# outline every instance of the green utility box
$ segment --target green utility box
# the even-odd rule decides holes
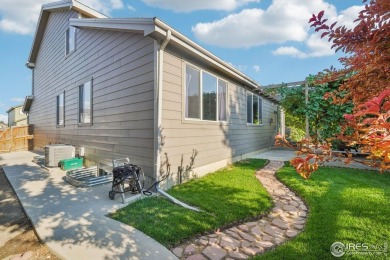
[[[69,170],[82,168],[83,164],[83,158],[73,158],[69,159],[65,159],[60,161],[60,166],[62,170],[67,171]]]

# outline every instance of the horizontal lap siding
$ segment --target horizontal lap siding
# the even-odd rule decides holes
[[[234,157],[249,153],[272,146],[276,129],[276,105],[263,98],[263,119],[264,125],[260,126],[248,126],[246,122],[246,94],[245,89],[229,82],[228,99],[228,124],[220,122],[212,122],[210,123],[191,120],[183,120],[182,102],[184,91],[184,82],[182,78],[185,71],[185,64],[181,58],[166,52],[164,56],[163,92],[162,133],[164,139],[163,152],[167,153],[172,165],[171,169],[176,169],[180,162],[182,155],[184,156],[184,165],[188,164],[193,148],[199,152],[195,162],[195,167],[200,167],[220,161],[225,160],[230,160]],[[274,117],[274,122],[271,126],[270,122],[270,117]]]
[[[110,166],[112,158],[129,157],[132,162],[142,166],[148,176],[153,177],[153,164],[154,134],[153,130],[154,108],[154,41],[140,34],[99,30],[83,29],[78,29],[77,36],[76,50],[66,57],[64,52],[65,44],[65,31],[68,27],[70,18],[78,17],[76,12],[51,12],[37,59],[34,78],[35,87],[34,100],[30,113],[30,122],[35,127],[34,140],[35,148],[40,149],[50,143],[64,143],[86,147],[86,158]],[[93,126],[78,126],[78,86],[90,80],[93,77]],[[65,127],[60,128],[56,127],[56,96],[65,90]]]

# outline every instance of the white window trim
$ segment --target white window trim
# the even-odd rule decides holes
[[[77,120],[78,126],[92,126],[93,124],[93,79],[88,80],[90,81],[85,81],[84,83],[80,84],[77,85],[78,97],[78,105],[77,116]],[[84,87],[86,83],[87,83],[90,82],[90,122],[88,123],[80,122],[80,87],[82,86]]]
[[[193,122],[211,124],[221,124],[228,125],[229,121],[228,119],[230,114],[229,111],[229,86],[230,82],[227,80],[215,74],[201,68],[188,62],[183,62],[184,69],[182,79],[182,85],[184,89],[183,93],[184,93],[182,100],[183,100],[182,113],[182,123],[189,122]],[[186,82],[186,71],[187,65],[199,71],[200,75],[199,79],[200,81],[200,98],[201,102],[200,107],[200,119],[194,118],[187,118],[185,108],[186,110],[186,104],[187,100],[186,99],[187,95]],[[202,119],[203,115],[203,86],[202,82],[203,80],[203,72],[215,77],[217,80],[217,87],[216,85],[217,91],[216,99],[217,104],[216,109],[216,120],[206,120]],[[226,84],[226,121],[219,121],[218,96],[218,80],[223,80]]]
[[[56,127],[65,127],[65,91],[63,91],[63,92],[57,95],[56,98]],[[63,96],[64,107],[63,116],[63,123],[61,124],[59,124],[59,98],[62,94]]]
[[[77,47],[76,44],[77,40],[76,42],[77,29],[78,28],[74,27],[75,28],[74,41],[73,39],[74,43],[74,49],[67,53],[68,45],[68,32],[72,26],[68,26],[68,27],[65,31],[65,58],[66,58],[72,54],[72,53],[76,51]]]
[[[246,90],[245,96],[246,108],[246,122],[247,126],[263,126],[264,124],[264,111],[263,109],[264,107],[263,103],[264,99],[260,96],[255,94],[250,91]],[[258,97],[258,100],[262,99],[261,100],[261,124],[254,124],[253,121],[253,98],[254,96]],[[247,120],[248,111],[247,110],[247,101],[248,103],[247,96],[249,94],[251,94],[252,98],[252,112],[251,123],[248,123]],[[258,121],[259,119],[260,113],[258,116]]]

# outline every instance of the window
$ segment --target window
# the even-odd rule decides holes
[[[186,73],[186,117],[189,118],[195,118],[200,119],[200,78],[199,71],[189,66],[187,66]]]
[[[188,118],[205,120],[210,121],[226,121],[227,115],[226,109],[227,103],[227,82],[217,78],[209,73],[202,70],[196,69],[191,66],[187,65],[186,70],[186,90],[185,117]]]
[[[203,120],[207,120],[216,121],[217,119],[217,108],[216,110],[217,97],[216,92],[217,94],[217,78],[205,72],[202,72],[202,95],[203,113],[202,118]]]
[[[263,123],[262,106],[262,98],[253,94],[249,92],[247,92],[247,123],[250,124],[259,125]]]
[[[57,113],[56,118],[56,122],[57,126],[64,126],[64,117],[65,113],[64,104],[65,106],[64,92],[62,93],[56,97],[56,102],[57,106],[56,113]]]
[[[79,87],[79,123],[82,124],[91,124],[92,122],[92,85],[91,81],[89,81],[80,86]]]
[[[218,109],[219,121],[226,121],[227,119],[226,111],[227,101],[227,83],[221,80],[218,80]]]
[[[72,26],[70,26],[66,31],[66,55],[70,53],[75,50],[76,40],[76,28]]]

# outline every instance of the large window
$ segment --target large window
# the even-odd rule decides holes
[[[65,97],[64,92],[62,93],[56,97],[56,122],[57,126],[64,126],[65,108]]]
[[[227,82],[220,79],[207,72],[195,68],[187,64],[186,69],[186,95],[185,114],[186,118],[198,119],[210,121],[226,121],[227,115],[226,109],[227,103]]]
[[[263,123],[262,104],[262,98],[249,92],[247,92],[247,123],[250,124],[258,125]]]
[[[79,87],[79,123],[82,124],[91,124],[92,122],[92,85],[91,81],[89,81],[80,86]]]
[[[70,26],[66,31],[66,55],[70,53],[75,50],[76,44],[76,28],[72,26]]]

